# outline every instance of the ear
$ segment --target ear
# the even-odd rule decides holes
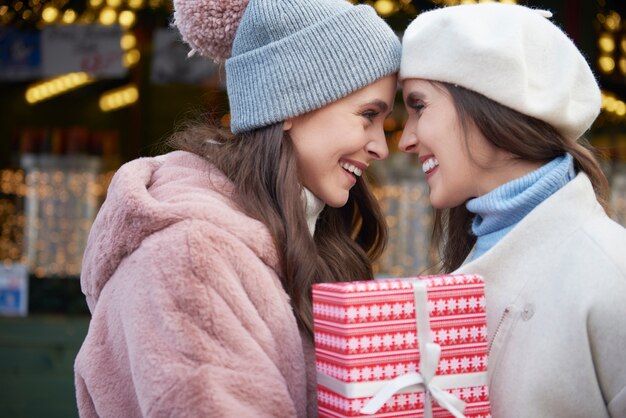
[[[293,124],[293,123],[291,119],[290,119],[283,121],[283,131],[288,131],[292,128]]]

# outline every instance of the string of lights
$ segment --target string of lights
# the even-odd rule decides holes
[[[79,273],[83,242],[91,225],[92,211],[74,212],[58,209],[86,205],[92,207],[103,197],[112,172],[102,174],[71,172],[60,170],[47,171],[35,170],[27,172],[20,170],[0,170],[0,262],[21,261],[29,265],[37,276],[74,275]],[[151,28],[167,26],[172,11],[171,0],[51,0],[14,0],[0,6],[0,26],[9,26],[22,30],[38,31],[49,25],[116,25],[122,28],[120,43],[123,54],[123,65],[127,68],[136,68],[141,64],[150,39],[141,35],[141,27],[151,18]],[[404,181],[401,174],[378,186],[375,192],[383,208],[389,228],[390,245],[377,267],[377,272],[399,276],[426,269],[432,262],[429,246],[428,231],[432,222],[426,186],[422,180]],[[615,81],[603,89],[602,98],[603,120],[616,124],[626,122],[626,103],[621,96],[621,90],[612,87],[626,84],[626,31],[621,12],[605,1],[598,0],[594,26],[597,38],[593,44],[597,47],[596,70],[603,80]],[[34,106],[68,92],[98,83],[98,78],[86,73],[70,73],[35,82],[26,87],[24,94],[27,103]],[[444,6],[484,2],[488,0],[433,0],[429,1],[393,0],[352,0],[353,3],[371,4],[380,15],[402,27],[397,19],[410,20],[427,6]],[[140,85],[124,78],[124,85],[101,93],[95,98],[102,112],[116,111],[137,103],[141,94]],[[393,114],[384,121],[391,147],[399,141],[405,117],[403,106],[396,106]],[[617,219],[626,220],[626,193],[613,193]],[[626,176],[621,176],[612,186],[626,190]],[[230,120],[227,112],[220,119],[223,126],[228,127]],[[33,218],[27,209],[27,200],[32,209],[42,216]],[[615,144],[606,139],[606,146],[615,148]],[[500,3],[519,3],[514,0],[501,0]],[[414,166],[408,165],[406,171],[419,170]]]
[[[0,219],[2,223],[0,230],[0,262],[7,264],[18,262],[26,265],[37,277],[76,276],[80,275],[81,261],[87,236],[95,215],[113,175],[112,171],[102,172],[96,168],[98,164],[94,157],[75,157],[72,164],[67,165],[68,157],[42,157],[54,163],[46,166],[34,166],[26,170],[0,170]]]

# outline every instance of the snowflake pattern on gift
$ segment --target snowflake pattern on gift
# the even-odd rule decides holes
[[[326,320],[335,322],[360,323],[368,323],[394,320],[415,319],[415,312],[413,290],[413,283],[417,279],[405,279],[403,280],[376,280],[368,282],[329,283],[315,284],[314,289],[314,300],[313,311],[318,320]],[[428,287],[428,303],[429,313],[431,317],[485,313],[485,299],[482,293],[483,283],[479,276],[463,276],[452,278],[440,276],[433,276],[428,280],[421,280]]]
[[[318,398],[320,417],[331,416],[338,416],[349,417],[364,416],[359,412],[368,402],[370,398],[361,398],[349,399],[328,390],[322,386],[318,386]],[[416,417],[423,416],[425,397],[424,392],[410,392],[393,395],[375,415],[367,415],[373,417],[386,416],[407,416]],[[465,411],[466,418],[490,418],[489,403],[488,397],[476,397],[463,399],[470,402]],[[433,405],[433,415],[436,417],[451,417],[453,416],[435,403]],[[480,393],[482,388],[469,388],[468,392],[475,393]]]
[[[365,364],[343,365],[326,359],[322,356],[316,362],[316,369],[320,372],[339,380],[347,383],[385,380],[389,380],[408,373],[419,371],[419,360],[412,359],[411,356],[406,356],[398,362],[397,358],[390,356],[385,358],[382,363],[374,363],[370,362]],[[441,358],[437,370],[437,375],[451,375],[465,373],[477,373],[486,371],[487,357],[486,353],[478,355],[477,354],[461,356],[450,355]]]
[[[408,291],[400,296],[403,300],[393,303],[383,302],[371,302],[345,306],[324,302],[315,302],[313,306],[313,312],[321,320],[325,320],[352,323],[369,323],[381,321],[415,319],[415,310],[413,298],[413,294]],[[484,296],[468,295],[457,295],[450,297],[439,297],[433,296],[428,299],[428,309],[431,317],[485,313],[486,302]]]
[[[329,330],[319,326],[315,334],[315,344],[323,349],[342,354],[358,354],[407,350],[414,350],[418,348],[418,338],[414,324],[408,324],[404,329],[398,328],[391,332],[371,331],[365,331],[361,334],[348,336],[334,334]],[[444,347],[453,345],[486,343],[488,339],[486,325],[478,320],[471,324],[450,325],[445,324],[440,328],[432,329],[432,341]]]

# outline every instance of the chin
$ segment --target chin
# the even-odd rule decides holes
[[[326,205],[330,207],[338,209],[339,208],[344,207],[347,202],[347,200],[340,202],[326,202]]]
[[[345,197],[336,197],[328,199],[323,199],[326,205],[335,208],[340,208],[346,205],[347,204],[349,195],[347,193]]]
[[[451,209],[464,205],[464,203],[462,202],[435,202],[431,201],[431,206],[436,209],[440,210]]]
[[[442,210],[445,209],[450,209],[458,206],[463,203],[461,202],[457,202],[444,199],[438,199],[438,198],[431,195],[430,198],[430,202],[432,207],[436,209]]]

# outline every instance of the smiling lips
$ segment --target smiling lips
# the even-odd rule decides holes
[[[340,165],[342,168],[358,177],[362,176],[363,170],[359,168],[352,164],[345,161],[340,161]]]
[[[433,157],[428,157],[422,164],[422,169],[425,174],[431,173],[435,168],[439,166],[439,163],[437,159]],[[359,168],[354,165],[344,161],[340,161],[340,166],[347,171],[359,177],[363,174],[363,170]]]
[[[433,157],[429,157],[423,161],[422,164],[422,169],[425,174],[430,174],[435,168],[439,166],[439,163],[437,159]]]

